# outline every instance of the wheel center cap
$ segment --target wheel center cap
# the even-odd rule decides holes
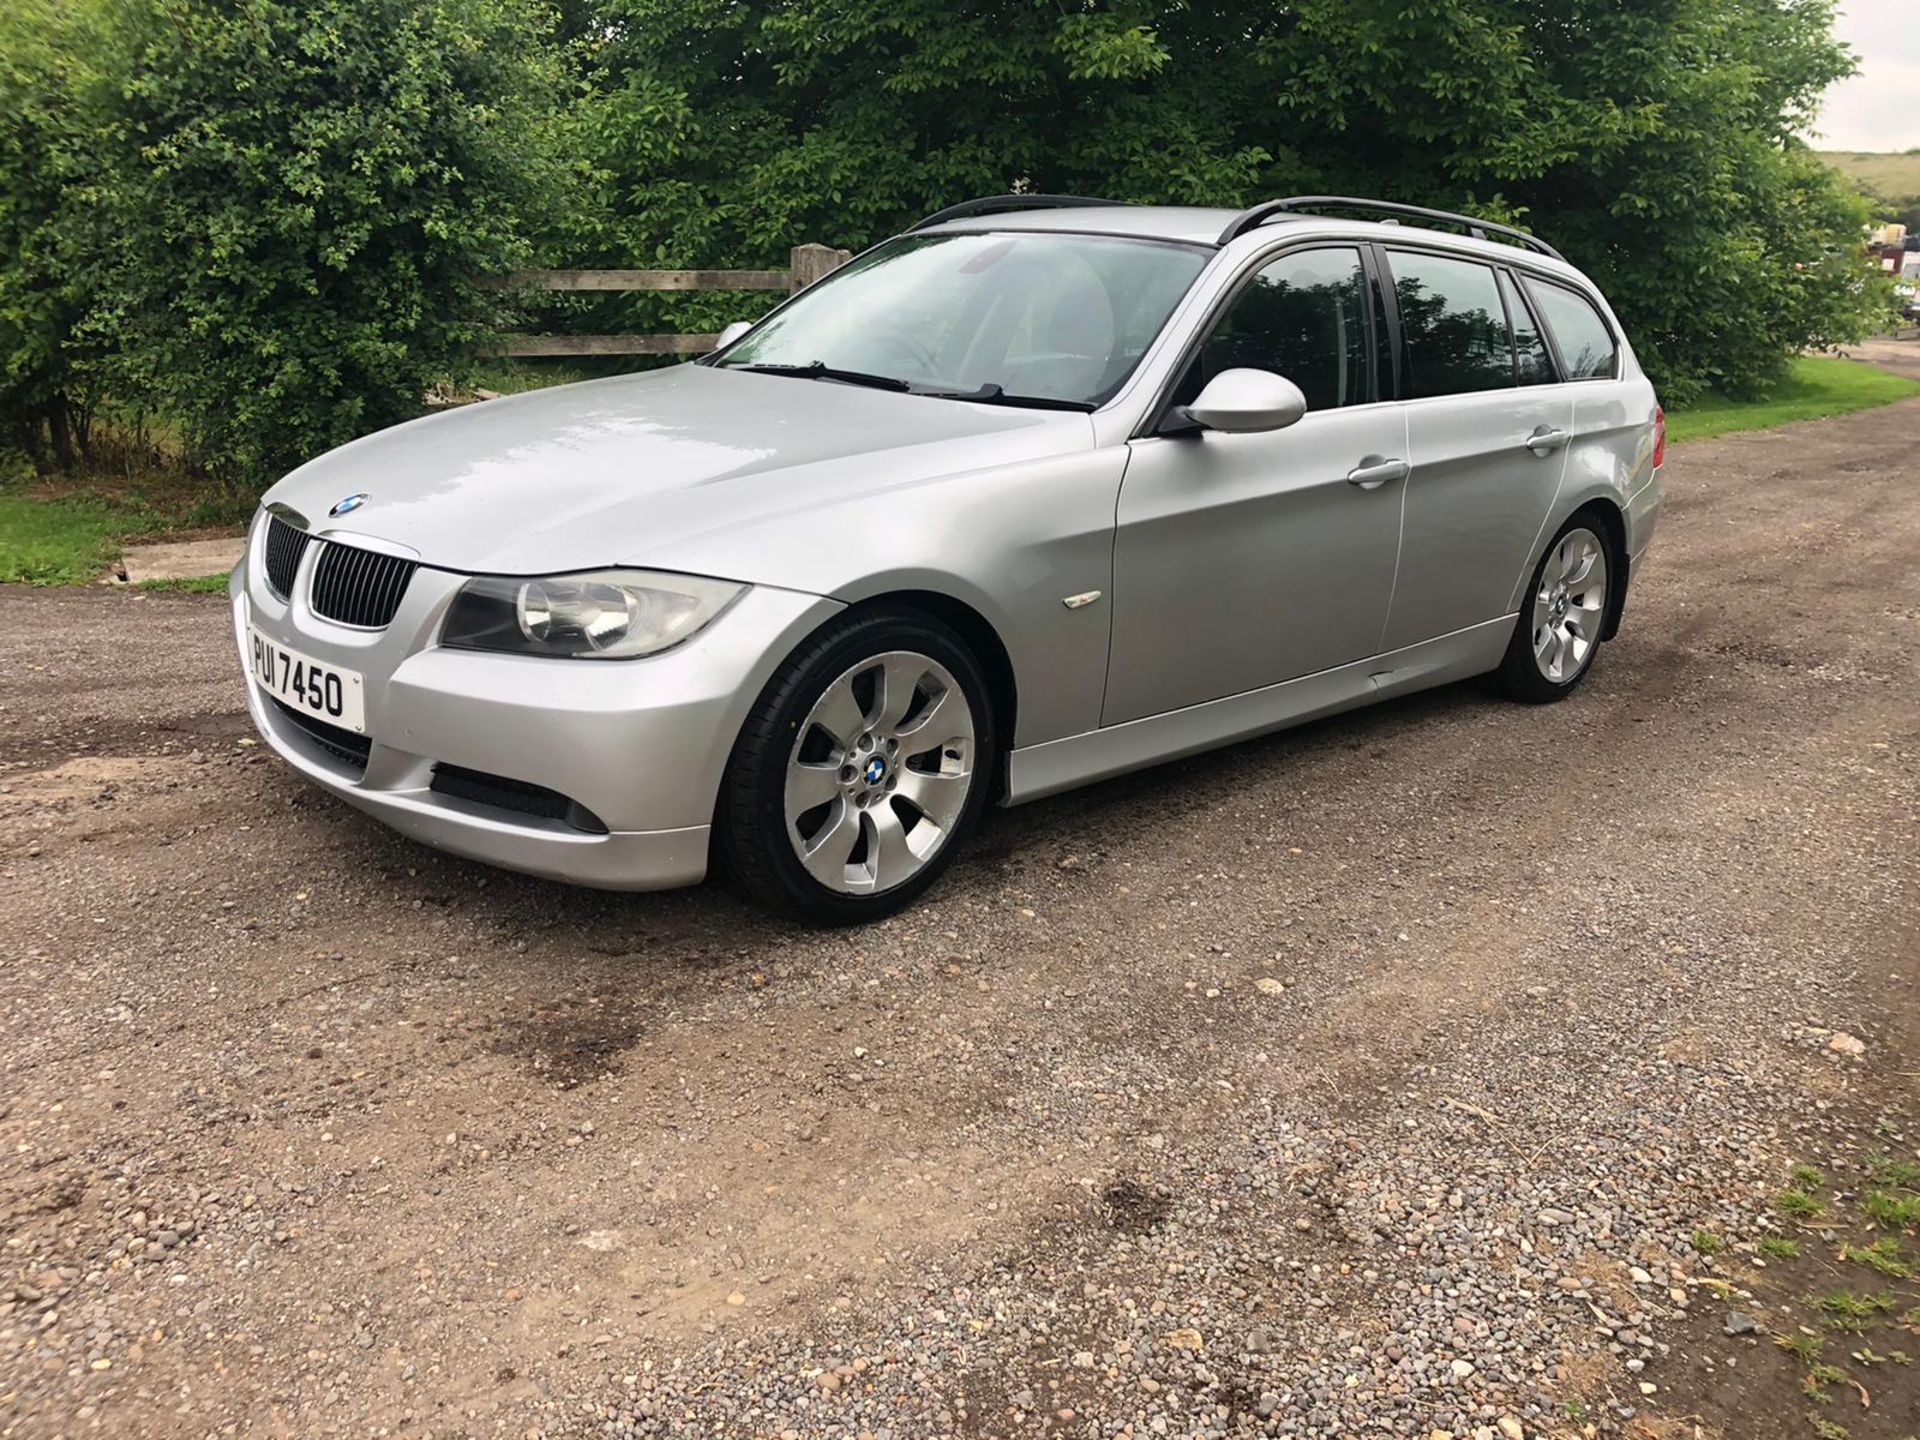
[[[866,763],[864,771],[865,782],[870,786],[876,786],[883,782],[887,773],[887,765],[885,759],[878,755],[873,755]]]

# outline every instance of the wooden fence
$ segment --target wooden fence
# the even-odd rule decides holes
[[[789,268],[774,270],[540,270],[516,272],[501,283],[503,288],[572,292],[599,292],[730,290],[794,293],[848,262],[851,252],[811,243],[792,248]],[[488,353],[516,357],[543,357],[657,354],[703,354],[715,348],[716,334],[548,335],[509,335]]]

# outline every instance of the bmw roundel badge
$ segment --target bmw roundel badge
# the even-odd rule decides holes
[[[874,756],[867,762],[865,777],[868,785],[877,785],[884,777],[886,773],[886,765],[884,759],[878,756]]]
[[[329,511],[329,515],[336,517],[348,514],[362,507],[370,498],[367,492],[360,492],[346,496],[333,505]]]

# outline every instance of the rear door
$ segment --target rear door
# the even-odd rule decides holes
[[[1571,441],[1568,446],[1564,483],[1569,489],[1588,493],[1597,487],[1615,488],[1623,497],[1631,484],[1652,407],[1650,389],[1644,380],[1625,383],[1619,342],[1609,322],[1587,296],[1575,288],[1526,273],[1518,283],[1541,322],[1574,402]]]
[[[1392,389],[1373,274],[1361,246],[1332,244],[1294,250],[1255,265],[1186,368],[1171,401],[1186,404],[1212,376],[1228,368],[1266,369],[1295,381],[1308,400],[1308,413],[1292,426],[1268,433],[1149,435],[1133,440],[1116,516],[1112,645],[1103,725],[1111,725],[1243,692],[1369,656],[1376,650],[1391,594],[1398,543],[1406,438],[1400,407],[1385,399]]]
[[[1462,254],[1398,247],[1385,249],[1403,347],[1409,460],[1399,569],[1382,649],[1393,650],[1506,615],[1559,488],[1573,426],[1573,395],[1557,378],[1535,317],[1505,268]]]

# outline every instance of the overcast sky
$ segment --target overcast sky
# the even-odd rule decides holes
[[[1861,64],[1860,74],[1835,86],[1827,95],[1814,142],[1820,148],[1844,150],[1900,151],[1920,145],[1920,4],[1910,0],[1843,0],[1836,28],[1840,38],[1852,47]]]

